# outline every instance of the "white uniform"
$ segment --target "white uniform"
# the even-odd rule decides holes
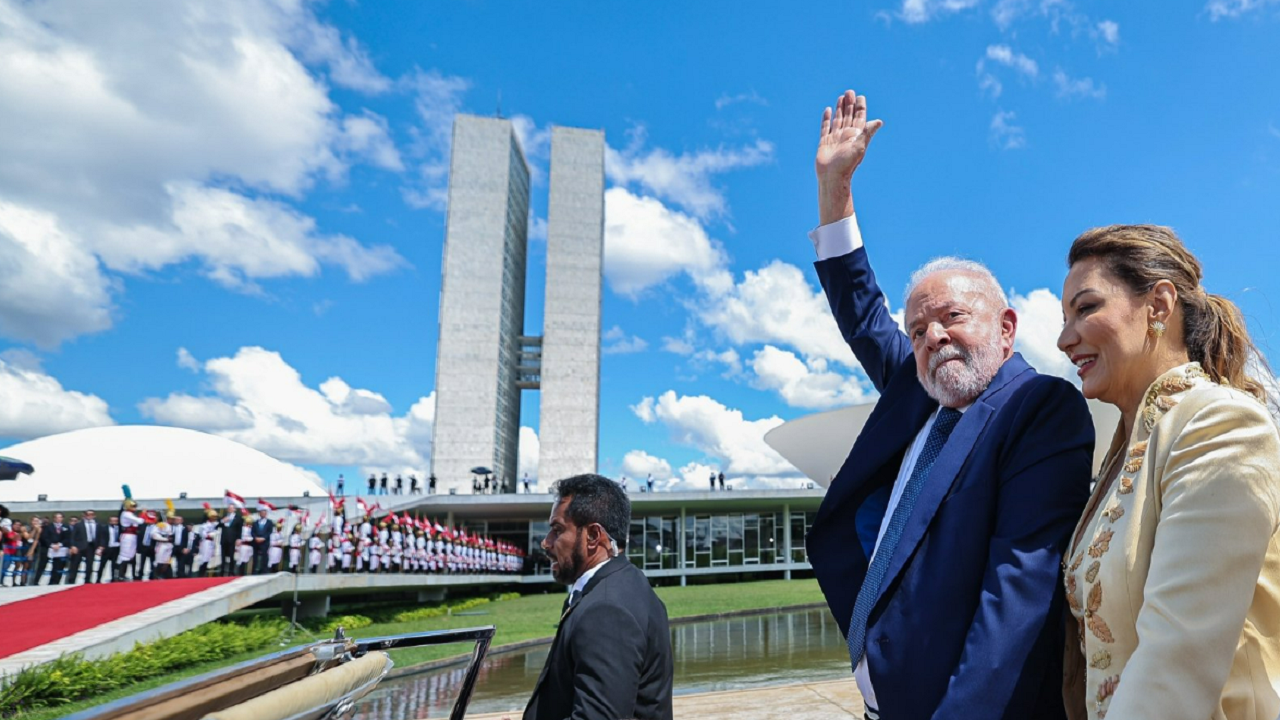
[[[269,546],[267,560],[268,567],[278,567],[283,557],[283,548],[284,540],[282,534],[277,530],[273,530],[269,538]]]
[[[318,535],[312,535],[308,542],[309,551],[308,556],[308,565],[311,572],[317,572],[321,561],[324,542]]]
[[[215,520],[208,520],[195,528],[200,541],[198,552],[195,562],[197,568],[207,565],[213,560],[217,543],[216,539],[219,531],[219,523]]]
[[[171,526],[166,523],[158,523],[154,528],[152,537],[155,553],[153,566],[157,568],[169,565],[173,555],[173,531]]]
[[[120,535],[120,549],[117,562],[122,563],[131,562],[136,555],[138,544],[138,532],[141,532],[142,520],[130,510],[126,509],[121,513],[119,523],[121,528]],[[132,532],[128,531],[132,528]]]
[[[253,541],[251,525],[247,523],[242,528],[241,539],[236,551],[236,564],[246,564],[251,562],[253,557]]]
[[[301,534],[297,532],[290,533],[288,541],[289,549],[289,569],[295,572],[299,571],[301,562],[301,557],[303,542]]]

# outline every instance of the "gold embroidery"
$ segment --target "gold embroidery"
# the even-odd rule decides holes
[[[1132,478],[1122,477],[1120,481],[1118,493],[1121,494],[1129,494],[1133,492],[1133,483]]]
[[[1125,512],[1122,506],[1117,504],[1108,510],[1104,512],[1104,515],[1113,523],[1123,516]]]
[[[1100,650],[1092,655],[1089,665],[1096,669],[1107,669],[1111,663],[1111,656],[1109,652],[1104,650]]]
[[[1109,698],[1114,694],[1119,682],[1119,675],[1113,675],[1103,680],[1099,686],[1097,692],[1097,700],[1100,704]]]
[[[1156,398],[1155,405],[1162,411],[1167,412],[1177,405],[1179,401],[1175,398],[1164,396]]]
[[[1143,410],[1143,421],[1145,429],[1148,431],[1152,430],[1159,417],[1157,408],[1152,404],[1147,404]]]
[[[1089,556],[1095,558],[1100,558],[1109,548],[1109,543],[1115,532],[1109,529],[1105,529],[1100,532],[1095,540],[1088,549]]]
[[[1084,557],[1083,551],[1077,555],[1070,566],[1069,570],[1074,573],[1079,567],[1082,562]]]
[[[1126,473],[1135,473],[1139,471],[1143,462],[1143,457],[1137,457],[1127,460],[1123,468]]]
[[[1085,613],[1085,621],[1091,633],[1101,641],[1105,643],[1113,643],[1114,639],[1107,624],[1097,613],[1102,601],[1102,583],[1095,583],[1089,593]]]
[[[1132,458],[1139,457],[1143,457],[1148,445],[1148,441],[1143,441],[1134,445],[1129,451],[1128,455]]]
[[[1100,566],[1100,562],[1096,560],[1091,563],[1091,564],[1086,571],[1085,576],[1086,582],[1093,583],[1097,576]]]
[[[1074,574],[1068,574],[1065,579],[1066,591],[1066,598],[1069,605],[1076,614],[1082,611],[1081,603],[1077,593],[1078,587],[1076,578]]]

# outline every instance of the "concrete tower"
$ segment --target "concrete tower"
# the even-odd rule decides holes
[[[529,170],[510,120],[459,115],[454,124],[439,322],[436,374],[436,413],[433,434],[432,471],[443,489],[469,486],[473,466],[488,467],[514,490],[516,477],[520,406],[517,367],[524,313],[529,187]]]
[[[547,250],[547,266],[541,372],[539,476],[543,486],[562,478],[597,471],[599,411],[599,384],[604,208],[604,135],[601,131],[556,127],[552,131]]]

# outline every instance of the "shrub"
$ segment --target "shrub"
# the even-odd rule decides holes
[[[51,662],[27,668],[10,677],[0,689],[0,717],[10,717],[22,711],[67,704],[200,663],[220,660],[265,647],[275,642],[288,626],[283,618],[255,619],[247,623],[219,622],[210,623],[172,637],[145,644],[137,643],[132,650],[97,660],[85,660],[81,654],[65,655]]]

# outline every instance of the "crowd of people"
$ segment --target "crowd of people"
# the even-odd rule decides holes
[[[204,521],[189,526],[181,515],[140,509],[133,499],[126,500],[117,514],[100,523],[91,509],[65,522],[62,512],[24,524],[7,518],[0,520],[0,545],[3,549],[0,585],[38,585],[48,572],[48,585],[117,581],[262,574],[284,571],[296,573],[518,573],[523,570],[525,553],[520,547],[460,528],[392,512],[375,517],[376,510],[359,501],[360,516],[349,520],[344,515],[344,499],[334,498],[332,522],[325,515],[312,524],[309,514],[294,506],[281,511],[266,501],[259,501],[254,518],[238,497],[228,492],[228,505],[222,514],[206,504]]]
[[[382,495],[405,495],[405,481],[402,475],[397,474],[393,481],[385,472],[379,477],[371,472],[366,483],[367,494],[371,496]],[[424,487],[415,474],[410,474],[408,482],[408,494],[422,494],[425,488],[426,494],[435,494],[437,487],[437,477],[433,474],[429,476]],[[340,474],[336,480],[335,495],[345,497],[347,488],[344,475]]]

